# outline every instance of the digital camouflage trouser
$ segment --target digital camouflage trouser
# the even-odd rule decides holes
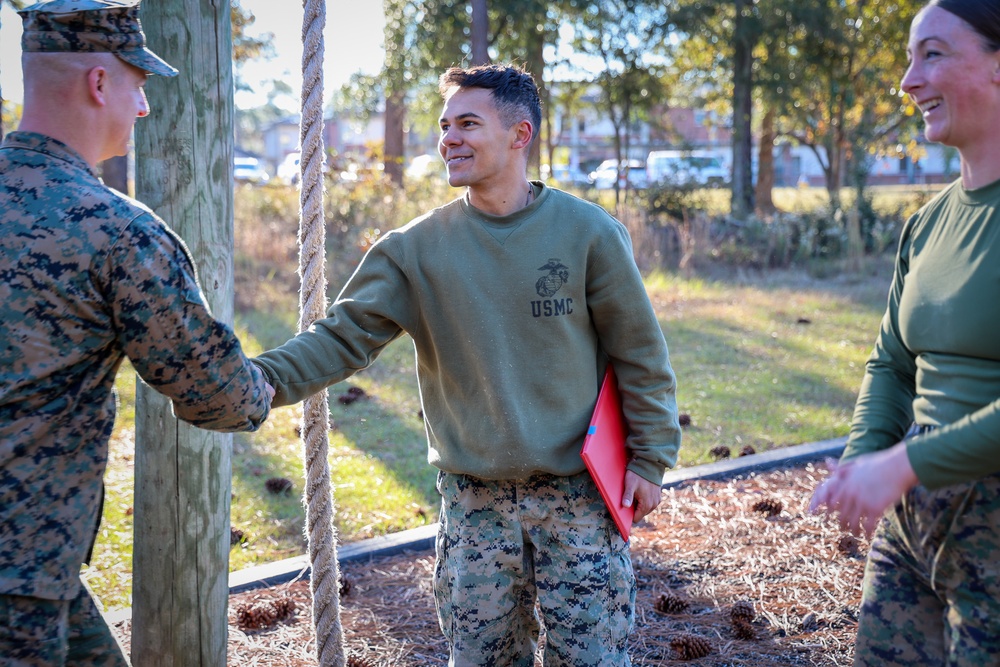
[[[442,503],[434,586],[440,624],[450,646],[450,666],[532,667],[540,623],[535,612],[536,598],[545,630],[544,667],[629,667],[625,644],[634,620],[636,586],[627,544],[623,541],[587,472],[568,477],[537,475],[523,481],[492,481],[441,472],[437,480]]]
[[[882,519],[874,536],[866,567],[854,665],[868,667],[918,666],[979,667],[1000,664],[1000,476],[993,476],[971,483],[955,485],[930,492],[919,485]]]
[[[128,667],[129,663],[116,639],[98,609],[87,586],[81,586],[79,595],[72,601],[56,601],[16,596],[0,595],[0,667]]]

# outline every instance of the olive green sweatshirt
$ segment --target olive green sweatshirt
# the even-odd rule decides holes
[[[628,443],[634,458],[629,467],[648,481],[661,482],[665,467],[674,465],[680,441],[673,375],[664,338],[635,264],[627,230],[600,207],[535,182],[536,199],[528,206],[504,218],[490,215],[471,206],[466,197],[447,204],[382,237],[367,254],[324,318],[280,347],[255,358],[276,390],[274,407],[298,402],[370,365],[387,344],[405,333],[413,340],[431,464],[443,470],[488,479],[522,479],[534,473],[573,475],[585,469],[579,453],[608,358],[614,364],[631,433]]]
[[[908,458],[921,484],[932,489],[978,478],[1000,471],[1000,304],[1000,181],[976,190],[965,190],[956,181],[907,221],[902,233],[888,305],[860,392],[844,460],[900,442],[911,421],[939,428],[907,440]]]

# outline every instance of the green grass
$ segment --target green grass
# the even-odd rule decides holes
[[[648,288],[660,317],[678,379],[678,410],[691,416],[692,424],[685,432],[679,461],[682,466],[708,462],[710,448],[721,444],[737,450],[748,443],[758,451],[846,435],[856,393],[884,305],[888,271],[884,269],[862,280],[817,281],[800,272],[784,272],[761,284],[708,283],[661,276],[649,281]]]
[[[663,328],[677,376],[679,410],[692,416],[692,425],[685,430],[679,463],[682,467],[707,462],[711,447],[752,445],[758,451],[847,434],[853,403],[884,305],[891,269],[887,260],[868,260],[866,269],[848,273],[836,266],[765,273],[734,272],[714,278],[653,274],[646,285]],[[410,339],[404,337],[387,348],[374,366],[331,390],[330,464],[336,504],[335,521],[342,543],[425,525],[436,520],[435,468],[429,467]],[[259,432],[234,436],[231,521],[246,537],[229,552],[232,571],[304,553],[303,456],[298,434],[299,407],[277,408]],[[134,373],[126,363],[115,382],[120,404],[106,480],[108,493],[101,531],[92,564],[84,575],[108,609],[130,605],[134,444]],[[294,267],[265,267],[237,255],[238,334],[250,356],[281,343],[293,334],[298,308]],[[345,407],[335,400],[350,384],[363,388],[368,397]],[[289,494],[273,495],[264,486],[270,477],[287,477],[295,484]],[[268,242],[260,246],[283,258],[288,252]],[[340,266],[340,273],[350,269],[353,258]],[[331,296],[340,287],[331,277]],[[350,243],[350,231],[337,242]]]
[[[873,209],[883,215],[899,216],[904,219],[913,213],[944,186],[940,184],[879,186],[870,188]],[[829,210],[830,195],[824,187],[777,187],[772,189],[772,200],[778,211],[786,213],[807,213]],[[691,200],[711,215],[727,215],[731,208],[731,192],[725,188],[712,188],[691,192]],[[611,212],[615,210],[614,190],[569,189],[575,194],[593,200]],[[854,189],[844,187],[840,193],[842,207],[848,210],[853,204],[856,197]],[[626,195],[623,191],[620,195],[622,201],[626,203],[642,197],[631,191]]]

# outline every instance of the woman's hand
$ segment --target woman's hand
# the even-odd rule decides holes
[[[836,513],[841,528],[855,534],[871,535],[886,509],[895,505],[904,494],[919,483],[908,459],[905,442],[901,442],[888,449],[858,457],[842,464],[830,462],[831,476],[818,486],[815,491],[809,507],[810,512],[816,512],[823,506],[826,513]]]

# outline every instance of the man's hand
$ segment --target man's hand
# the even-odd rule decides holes
[[[852,533],[871,535],[885,511],[899,501],[904,494],[919,483],[908,459],[905,442],[901,442],[888,449],[858,457],[840,465],[830,461],[831,476],[816,488],[808,510],[815,513],[825,506],[825,512],[837,514],[841,528]]]
[[[661,486],[645,479],[627,469],[625,476],[625,481],[622,505],[626,507],[635,506],[634,512],[633,525],[637,524],[650,512],[657,507],[661,499]]]

